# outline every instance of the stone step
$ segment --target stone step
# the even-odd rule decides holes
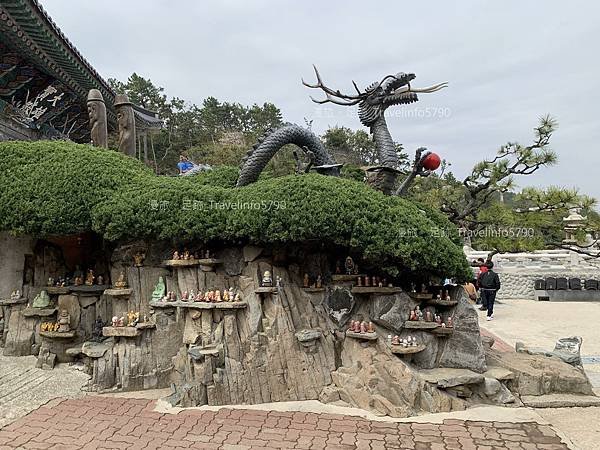
[[[600,397],[588,395],[564,394],[544,394],[546,395],[534,396],[522,396],[521,400],[525,406],[536,408],[554,408],[577,407],[581,407],[600,406]]]
[[[481,374],[472,371],[467,369],[445,368],[436,368],[418,371],[419,375],[427,382],[437,385],[438,388],[444,389],[461,385],[465,385],[483,383],[485,377]]]

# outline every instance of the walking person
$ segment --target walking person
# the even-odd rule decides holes
[[[476,263],[479,267],[479,272],[477,276],[476,284],[475,284],[478,290],[481,288],[479,281],[480,278],[488,269],[485,262],[483,258],[478,258],[476,262]],[[479,297],[477,303],[481,305],[480,310],[485,311],[487,310],[487,306],[484,301],[483,296],[481,296],[481,292],[479,292]]]
[[[489,321],[493,319],[494,308],[494,304],[497,292],[501,286],[500,280],[498,274],[493,269],[493,261],[487,261],[486,266],[487,270],[480,275],[478,279],[482,301],[482,304],[486,306],[487,310],[487,320]]]

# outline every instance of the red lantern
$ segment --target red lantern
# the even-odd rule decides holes
[[[425,169],[428,170],[432,171],[438,169],[441,163],[441,160],[439,156],[435,153],[430,153],[422,160],[422,164]]]

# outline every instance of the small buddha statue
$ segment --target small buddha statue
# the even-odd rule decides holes
[[[316,288],[322,288],[322,278],[320,274],[317,276],[316,283]]]
[[[85,285],[90,286],[91,286],[94,284],[95,278],[94,272],[92,269],[88,269],[86,276],[85,283]]]
[[[282,287],[282,278],[279,276],[277,276],[276,279],[276,287]]]
[[[111,321],[112,327],[117,327],[118,325],[119,318],[117,316],[113,316]]]
[[[237,292],[234,299],[235,302],[240,302],[241,300],[241,294],[238,292]]]
[[[35,308],[48,308],[50,305],[50,298],[48,294],[45,290],[42,290],[34,299],[32,303],[32,307]],[[17,290],[16,294],[18,294],[18,299],[20,296],[20,294]]]
[[[127,314],[127,326],[130,326],[128,327],[134,326],[133,323],[135,319],[135,315],[134,311],[129,311]]]
[[[362,287],[362,277],[358,277],[357,280],[357,285],[358,287]]]
[[[222,302],[222,298],[220,289],[215,291],[214,300],[216,302]]]
[[[230,301],[229,292],[226,288],[223,292],[223,294],[222,298],[224,302],[226,302]]]
[[[357,333],[360,333],[361,331],[361,322],[357,320],[357,321],[354,322],[354,327],[353,331]]]
[[[144,252],[137,252],[133,257],[134,261],[134,265],[137,267],[142,267],[146,256]]]
[[[371,284],[373,287],[377,286],[377,279],[374,275],[371,280]]]
[[[181,301],[187,302],[188,300],[189,295],[188,291],[184,291],[182,295]]]
[[[271,272],[268,270],[263,273],[262,282],[262,286],[265,287],[272,287],[272,283],[273,283]]]
[[[166,288],[165,285],[164,280],[162,276],[160,276],[151,296],[151,300],[155,302],[160,300],[164,297]]]
[[[367,323],[364,321],[362,321],[360,327],[360,332],[363,333],[367,333]]]
[[[125,317],[121,316],[118,320],[117,326],[120,327],[126,326],[125,325]]]
[[[47,282],[47,286],[54,286],[54,278],[50,277],[49,277]]]
[[[20,290],[16,290],[12,292],[10,297],[12,301],[13,300],[17,300],[21,298],[21,295]]]
[[[375,333],[375,330],[373,322],[368,322],[367,327],[367,332],[370,333]]]
[[[125,274],[123,270],[122,269],[117,280],[114,284],[115,288],[122,289],[126,288],[127,287],[127,283],[125,278]]]
[[[190,252],[186,249],[184,249],[183,257],[182,259],[186,260],[190,260],[191,258]]]
[[[345,266],[346,274],[349,275],[353,274],[354,270],[354,263],[353,259],[349,256],[347,256],[345,262]]]
[[[97,284],[100,285],[104,285],[104,279],[102,275],[99,275],[97,278]]]
[[[349,323],[349,327],[348,327],[347,331],[353,331],[354,327],[354,320],[351,320]]]
[[[207,250],[205,252],[205,259],[210,259],[210,252],[211,251]]]
[[[58,332],[64,333],[65,332],[70,332],[70,316],[67,310],[66,309],[62,309],[59,314],[58,317]]]
[[[229,290],[229,295],[230,301],[234,301],[236,297],[233,287],[230,287]]]
[[[447,322],[447,327],[453,327],[453,321],[452,317],[448,317]]]
[[[431,310],[430,312],[429,310],[425,312],[425,321],[427,322],[431,322],[433,321],[432,316]]]
[[[370,287],[371,285],[370,280],[372,279],[368,276],[365,276],[364,282],[364,286],[366,287]]]
[[[395,335],[392,339],[391,343],[393,344],[391,345],[400,345],[400,339],[398,335]]]
[[[308,288],[310,284],[309,274],[305,273],[303,279],[303,286],[304,288]]]

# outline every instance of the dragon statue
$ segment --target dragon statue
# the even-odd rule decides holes
[[[325,99],[310,98],[317,104],[331,103],[346,106],[358,105],[358,113],[361,123],[369,128],[376,145],[379,165],[368,169],[371,173],[367,180],[373,187],[387,194],[393,194],[398,174],[399,160],[395,145],[388,128],[384,113],[391,106],[416,102],[418,93],[432,93],[446,87],[448,83],[441,83],[425,88],[418,89],[411,87],[410,82],[415,78],[414,74],[399,73],[395,75],[387,75],[381,81],[373,83],[361,92],[355,81],[352,82],[357,94],[344,94],[325,85],[315,66],[316,84],[311,84],[301,80],[306,87],[323,90]],[[341,165],[336,163],[317,136],[309,130],[293,124],[286,124],[280,128],[268,131],[265,135],[247,154],[243,161],[237,186],[243,186],[255,182],[271,158],[286,144],[295,144],[308,154],[314,170],[327,175],[338,175]],[[414,171],[420,171],[417,160]]]

